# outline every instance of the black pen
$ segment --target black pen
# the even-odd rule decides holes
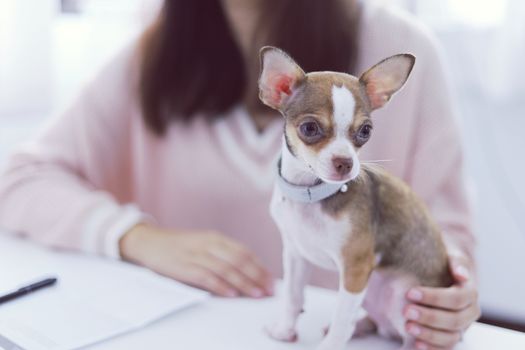
[[[32,284],[27,286],[22,287],[15,291],[7,294],[3,296],[0,296],[0,304],[4,303],[28,294],[46,287],[54,285],[57,281],[57,278],[48,278],[41,281]]]

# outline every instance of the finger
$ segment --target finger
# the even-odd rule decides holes
[[[273,280],[270,274],[262,265],[254,255],[241,246],[236,244],[228,243],[222,246],[221,249],[214,249],[209,253],[228,263],[236,268],[267,294],[269,295],[273,294]]]
[[[438,330],[413,323],[409,322],[406,326],[406,331],[417,339],[419,343],[423,343],[428,347],[426,348],[434,347],[442,349],[445,348],[451,348],[461,340],[461,332],[451,332],[440,330]],[[420,347],[416,347],[419,349]]]
[[[255,298],[259,298],[265,296],[264,290],[262,289],[254,282],[233,266],[219,258],[212,255],[204,255],[196,259],[196,263],[207,269],[211,270],[216,275],[229,284],[233,288],[238,291],[243,295]]]
[[[415,305],[408,305],[404,311],[404,316],[410,321],[416,322],[420,325],[426,326],[437,329],[448,331],[461,331],[469,326],[476,318],[476,308],[474,305],[458,312],[449,311]]]
[[[239,292],[234,289],[227,283],[210,271],[197,265],[182,265],[172,270],[166,275],[179,281],[208,291],[219,296],[228,297],[235,297],[239,296]]]
[[[472,285],[466,284],[468,285],[456,286],[445,288],[415,287],[409,290],[406,297],[411,301],[419,304],[443,309],[456,311],[464,309],[473,303],[477,301],[477,291]]]
[[[460,283],[464,283],[470,280],[471,274],[467,266],[468,261],[464,258],[459,256],[449,256],[449,266],[452,274],[455,280]]]

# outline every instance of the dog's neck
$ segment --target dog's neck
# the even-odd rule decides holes
[[[291,184],[305,186],[312,186],[318,183],[319,179],[305,163],[299,159],[296,158],[290,151],[286,143],[286,141],[283,136],[281,163],[281,175],[285,180]]]

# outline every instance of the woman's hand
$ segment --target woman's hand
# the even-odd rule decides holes
[[[462,257],[449,257],[449,264],[456,283],[450,288],[435,288],[419,287],[411,289],[407,294],[408,301],[415,303],[407,305],[404,314],[407,319],[406,330],[417,338],[416,349],[450,349],[461,340],[463,332],[480,317],[481,312],[478,302],[478,295],[476,285],[469,271],[469,261]]]
[[[141,224],[134,227],[123,236],[120,242],[121,256],[127,260],[145,266],[156,272],[187,284],[202,288],[220,296],[230,297],[243,296],[258,298],[271,295],[273,291],[273,282],[270,275],[257,259],[254,254],[242,245],[227,237],[218,233],[210,231],[191,232],[187,231],[172,231]]]

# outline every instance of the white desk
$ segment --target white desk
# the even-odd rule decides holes
[[[271,321],[279,305],[275,299],[256,300],[240,299],[233,300],[214,298],[205,303],[167,317],[139,331],[119,337],[89,348],[90,350],[175,349],[208,350],[283,350],[314,349],[322,338],[322,330],[329,320],[332,302],[334,298],[333,292],[311,287],[307,293],[307,303],[299,324],[299,341],[293,344],[281,343],[268,338],[263,330],[264,325]],[[454,349],[458,350],[525,350],[525,334],[482,324],[475,324],[465,335],[463,342]],[[370,336],[366,338],[352,340],[347,347],[350,350],[394,350],[399,348],[399,344],[385,340],[376,336]]]
[[[169,315],[139,330],[122,335],[88,347],[89,350],[179,349],[190,350],[261,350],[314,349],[322,338],[322,330],[328,323],[335,299],[332,291],[309,287],[307,291],[307,302],[305,306],[305,312],[301,317],[299,325],[299,341],[294,344],[279,343],[267,337],[263,330],[264,325],[269,324],[277,313],[279,304],[275,298],[261,300],[212,298],[200,304]],[[525,350],[525,334],[519,333],[476,323],[465,335],[464,342],[455,349],[460,350]],[[0,242],[0,264],[8,268],[4,277],[23,274],[24,266],[6,265],[15,258],[13,254],[23,256],[25,262],[38,254],[38,249],[31,243],[15,245],[9,253],[5,250],[9,247],[5,236]],[[366,338],[351,340],[347,349],[387,350],[399,348],[399,344],[387,341],[376,336],[371,336]],[[92,260],[86,259],[85,265],[103,263],[96,259]],[[89,270],[89,266],[83,266]]]

